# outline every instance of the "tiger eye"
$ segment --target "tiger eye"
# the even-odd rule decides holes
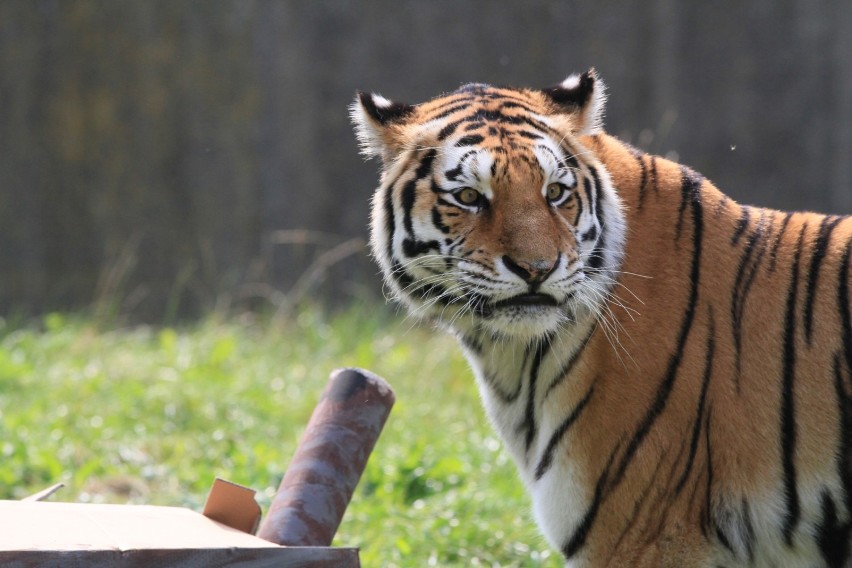
[[[480,200],[481,196],[480,192],[472,188],[464,188],[455,194],[458,201],[463,204],[468,205],[474,205]]]
[[[552,183],[547,186],[546,191],[546,195],[548,200],[552,201],[556,201],[560,199],[564,194],[565,188],[562,184],[556,183]]]

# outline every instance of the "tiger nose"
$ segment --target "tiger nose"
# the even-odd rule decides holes
[[[503,264],[512,272],[520,277],[526,282],[532,284],[539,283],[545,280],[554,270],[559,258],[552,260],[544,259],[540,259],[532,261],[524,261],[522,260],[516,261],[507,255],[502,256]]]

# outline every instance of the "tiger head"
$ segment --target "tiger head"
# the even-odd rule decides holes
[[[504,88],[474,83],[419,105],[398,104],[378,95],[359,92],[350,110],[364,156],[382,158],[381,182],[372,203],[371,247],[392,292],[415,314],[431,318],[459,332],[487,332],[496,337],[529,339],[546,336],[597,314],[612,287],[623,249],[624,219],[621,203],[603,166],[581,142],[581,137],[599,132],[604,102],[604,87],[593,71],[570,77],[556,87],[541,90]]]

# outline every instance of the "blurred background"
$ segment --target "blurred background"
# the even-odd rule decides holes
[[[829,0],[766,0],[686,3],[664,0],[639,3],[532,0],[519,3],[375,0],[363,2],[328,0],[117,1],[3,0],[0,13],[0,314],[18,315],[95,306],[143,320],[163,321],[219,308],[267,306],[319,295],[336,303],[380,297],[380,283],[364,249],[369,200],[379,166],[360,159],[346,113],[355,89],[372,90],[406,102],[419,102],[470,81],[548,87],[571,73],[595,66],[610,88],[606,129],[648,151],[673,157],[696,168],[741,202],[784,208],[852,213],[852,3]]]
[[[563,565],[537,534],[521,484],[482,412],[474,382],[453,340],[383,310],[382,286],[365,247],[370,196],[376,184],[378,164],[361,159],[346,111],[357,88],[414,104],[472,81],[544,87],[594,66],[610,87],[606,130],[644,149],[691,165],[740,201],[780,208],[852,213],[852,3],[847,0],[651,1],[641,2],[532,0],[516,2],[430,0],[0,0],[0,499],[18,499],[60,481],[67,484],[59,500],[201,506],[214,474],[256,488],[260,504],[268,506],[331,368],[366,367],[390,380],[398,400],[334,542],[360,548],[364,566],[501,566],[550,568]]]

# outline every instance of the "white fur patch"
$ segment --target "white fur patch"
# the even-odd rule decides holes
[[[386,108],[392,106],[393,102],[386,98],[378,94],[371,94],[373,102],[377,107]]]
[[[575,73],[566,78],[560,85],[563,89],[573,89],[579,86],[580,79],[580,75]]]
[[[353,123],[361,154],[367,159],[382,155],[384,144],[382,139],[380,127],[375,123],[365,110],[359,98],[356,96],[355,100],[350,104],[349,111],[350,119]],[[376,95],[372,95],[374,100],[376,100]],[[387,100],[382,97],[383,101]]]

